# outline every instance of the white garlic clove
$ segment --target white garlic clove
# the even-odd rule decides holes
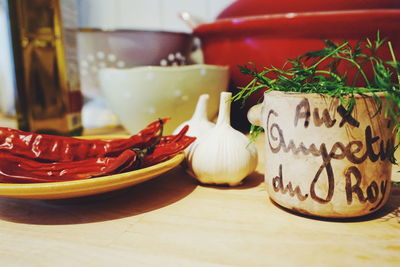
[[[198,145],[193,148],[193,153],[189,154],[189,157],[191,161],[191,171],[200,182],[207,184],[227,184],[232,186],[240,184],[244,178],[253,172],[256,167],[257,161],[257,152],[255,147],[252,143],[250,146],[248,138],[240,133],[234,132],[230,130],[222,130],[222,129],[204,136],[204,137]]]
[[[207,107],[209,96],[208,94],[202,94],[199,98],[194,112],[190,120],[186,121],[181,124],[174,130],[173,134],[179,133],[185,125],[189,125],[189,129],[187,133],[188,136],[199,137],[207,132],[216,125],[207,119]]]
[[[257,163],[257,151],[255,145],[250,143],[250,139],[240,132],[232,128],[230,124],[230,108],[231,104],[230,99],[232,94],[228,92],[222,92],[220,102],[220,110],[216,126],[212,129],[194,144],[187,156],[188,172],[202,183],[209,184],[227,184],[232,186],[240,184],[244,178],[250,174],[255,170]]]
[[[186,157],[187,157],[190,151],[199,138],[209,131],[209,130],[215,126],[215,124],[208,120],[207,115],[207,107],[209,96],[208,94],[202,94],[199,98],[193,115],[191,119],[183,123],[174,130],[173,134],[179,133],[184,126],[188,125],[189,129],[187,133],[188,136],[196,137],[196,139],[190,146],[186,148],[184,152]]]

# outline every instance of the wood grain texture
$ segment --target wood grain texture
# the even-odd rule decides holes
[[[233,188],[205,186],[200,185],[179,167],[153,180],[119,192],[81,199],[46,201],[0,198],[0,252],[1,266],[323,266],[397,266],[400,262],[400,187],[394,187],[387,205],[377,213],[366,217],[348,220],[324,220],[296,215],[277,206],[268,199],[262,173],[263,167],[261,163],[257,172],[247,178],[241,186]]]

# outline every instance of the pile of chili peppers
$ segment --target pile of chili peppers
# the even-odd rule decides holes
[[[170,158],[180,153],[193,142],[196,138],[186,136],[187,126],[183,128],[181,132],[176,135],[162,136],[162,128],[168,119],[161,119],[151,123],[138,133],[128,138],[123,138],[107,140],[97,139],[86,139],[31,133],[21,131],[9,128],[0,128],[0,182],[7,183],[34,183],[79,180],[131,171],[157,164]]]

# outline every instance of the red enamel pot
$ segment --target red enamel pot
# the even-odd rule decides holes
[[[376,9],[400,9],[400,0],[300,0],[281,0],[277,1],[269,0],[237,0],[230,5],[219,14],[218,19],[230,18],[248,16],[274,14],[279,14],[291,12],[297,12],[295,13],[306,12],[337,11],[367,9],[371,10]]]
[[[398,58],[400,58],[400,9],[378,9],[370,10],[331,11],[275,14],[256,16],[223,19],[210,23],[201,25],[194,29],[194,34],[200,38],[206,64],[230,65],[231,83],[231,89],[234,93],[237,87],[246,85],[250,78],[240,73],[238,66],[253,62],[260,67],[269,66],[282,67],[288,59],[293,59],[306,52],[321,49],[325,46],[321,40],[327,39],[339,42],[346,40],[354,44],[358,41],[368,38],[375,39],[379,29],[381,37],[385,37],[391,40]],[[242,110],[238,102],[232,106],[232,123],[234,127],[243,130],[248,129],[248,124],[246,116],[248,108],[253,106],[262,94],[262,91],[247,102]]]

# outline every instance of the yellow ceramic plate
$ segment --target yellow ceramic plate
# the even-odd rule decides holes
[[[94,178],[90,179],[62,182],[38,183],[20,184],[0,183],[0,196],[6,197],[30,199],[61,199],[88,196],[113,191],[135,185],[146,181],[156,177],[172,169],[181,163],[185,157],[182,153],[173,158],[164,162],[145,168],[134,171],[113,175]]]

